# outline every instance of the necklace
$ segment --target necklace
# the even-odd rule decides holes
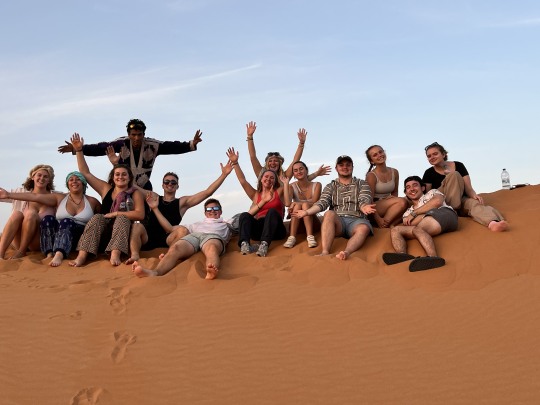
[[[78,202],[76,202],[73,198],[71,194],[69,194],[69,198],[73,201],[72,202],[78,206],[80,205],[83,200],[84,197],[81,197],[81,200]]]

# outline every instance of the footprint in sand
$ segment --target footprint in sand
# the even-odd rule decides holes
[[[50,316],[49,319],[66,318],[72,320],[80,320],[82,319],[83,311],[79,310],[69,314],[62,314]]]
[[[129,298],[130,290],[123,287],[117,288],[112,288],[109,297],[111,297],[109,304],[112,308],[114,313],[117,315],[123,314],[127,308],[127,303],[129,302]]]
[[[91,388],[85,388],[79,391],[71,400],[70,405],[94,405],[98,404],[99,398],[108,392],[102,388],[89,387]]]
[[[122,361],[126,355],[127,347],[128,346],[136,342],[137,338],[136,336],[130,334],[125,331],[118,331],[113,334],[115,341],[115,345],[111,353],[111,357],[112,361],[116,364]]]

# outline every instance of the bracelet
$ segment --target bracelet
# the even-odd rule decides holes
[[[247,137],[246,141],[253,141],[253,137]]]
[[[305,143],[300,142],[299,145],[300,147],[304,147],[304,145]]]
[[[77,153],[78,152],[82,152],[82,149],[79,149],[74,151]]]
[[[410,215],[414,218],[418,217],[417,216],[417,214],[413,211],[415,210],[412,210]]]

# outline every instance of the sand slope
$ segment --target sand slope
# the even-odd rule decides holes
[[[448,260],[444,268],[411,274],[406,264],[384,266],[380,254],[391,249],[388,230],[376,230],[376,235],[346,263],[330,257],[313,257],[320,249],[308,250],[303,238],[291,251],[274,242],[269,257],[240,256],[233,241],[223,259],[219,280],[204,281],[204,261],[199,253],[162,278],[134,279],[128,266],[113,268],[103,259],[74,270],[65,263],[57,269],[44,265],[38,252],[21,260],[0,262],[0,404],[299,404],[479,404],[538,403],[540,399],[540,353],[538,349],[540,308],[540,185],[527,187],[484,195],[486,202],[502,210],[511,225],[511,232],[494,234],[469,219],[460,218],[460,231],[435,238],[439,253]],[[153,267],[161,250],[149,252],[141,262]],[[411,254],[421,254],[418,244],[411,243]],[[333,250],[343,248],[345,241],[338,238]]]

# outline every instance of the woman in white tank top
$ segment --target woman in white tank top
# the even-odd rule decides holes
[[[386,165],[386,154],[382,147],[378,145],[372,145],[364,152],[370,164],[370,167],[366,175],[366,180],[371,188],[372,196],[376,208],[376,212],[373,217],[377,225],[381,228],[387,228],[400,222],[403,214],[409,205],[405,198],[398,197],[399,177],[399,171]]]
[[[27,201],[38,203],[56,210],[56,217],[50,213],[42,217],[40,225],[40,245],[42,252],[48,257],[53,259],[48,264],[53,267],[59,266],[63,259],[67,257],[72,249],[76,245],[85,225],[94,214],[99,211],[100,205],[99,201],[93,197],[85,195],[87,184],[86,180],[81,173],[75,171],[68,174],[66,178],[66,185],[69,193],[59,193],[55,192],[44,194],[22,193],[9,193],[5,190],[0,188],[0,198],[9,198],[14,200]]]

